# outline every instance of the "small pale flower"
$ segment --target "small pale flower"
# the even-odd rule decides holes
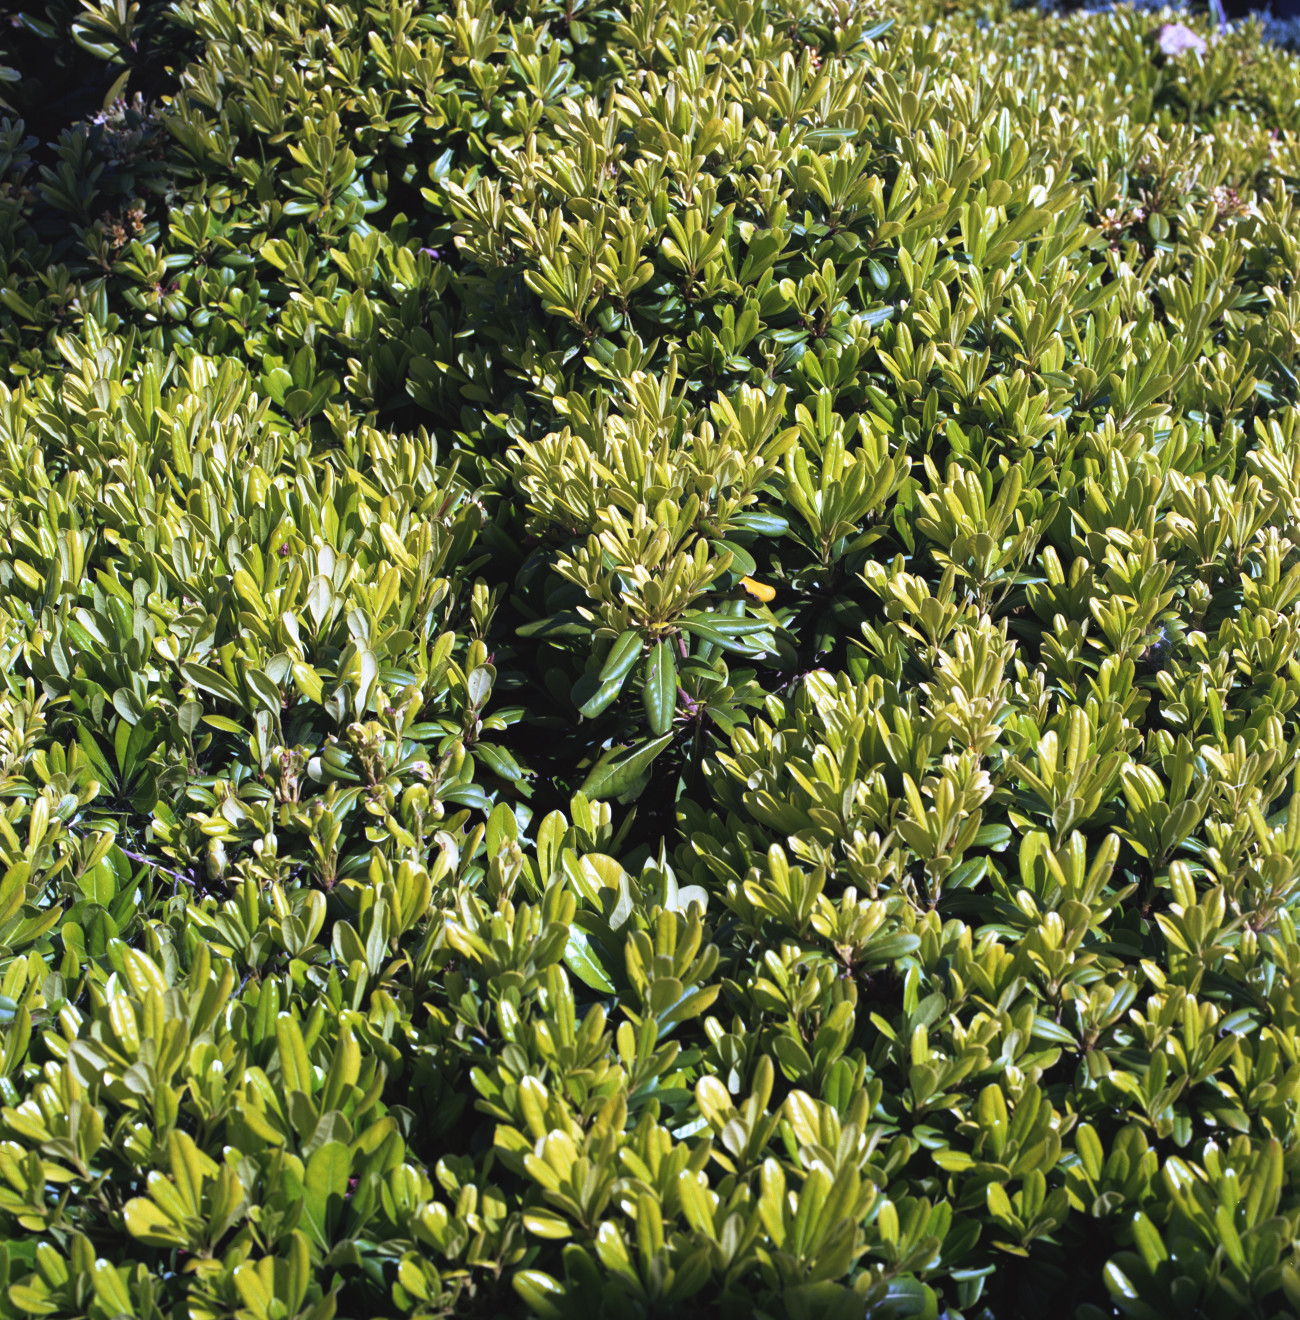
[[[1198,55],[1204,55],[1207,49],[1205,40],[1199,36],[1184,24],[1177,22],[1163,25],[1159,30],[1157,44],[1162,53],[1170,57],[1177,57],[1189,51],[1193,51]]]

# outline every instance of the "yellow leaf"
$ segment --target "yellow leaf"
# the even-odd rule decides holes
[[[740,585],[751,595],[762,603],[769,603],[775,598],[776,592],[775,588],[747,576],[741,578]]]

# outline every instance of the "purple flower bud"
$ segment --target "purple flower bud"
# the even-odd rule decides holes
[[[1206,41],[1183,24],[1175,22],[1163,25],[1159,30],[1157,41],[1160,51],[1167,56],[1176,57],[1193,50],[1197,55],[1204,55],[1206,48]]]

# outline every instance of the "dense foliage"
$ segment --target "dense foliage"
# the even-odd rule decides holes
[[[983,1316],[1274,1317],[1300,1310],[1300,364],[1300,62],[1242,28],[1171,58],[1154,41],[1167,12],[1061,16],[843,0],[457,0],[50,1],[6,32],[0,154],[0,744],[0,1316],[269,1320],[447,1316]]]

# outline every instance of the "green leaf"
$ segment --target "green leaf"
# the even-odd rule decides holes
[[[280,716],[283,702],[279,687],[261,670],[249,668],[243,675],[245,682],[258,701],[278,720]]]
[[[719,552],[725,551],[731,555],[731,561],[729,567],[729,572],[737,576],[743,576],[755,573],[757,565],[754,557],[744,548],[734,541],[722,540],[714,543]]]
[[[626,679],[626,674],[596,685],[590,696],[583,696],[584,692],[591,688],[594,681],[590,675],[584,675],[574,687],[574,699],[578,704],[579,713],[586,718],[594,718],[608,708],[621,692]]]
[[[711,611],[683,614],[679,621],[682,627],[691,632],[706,630],[712,634],[730,639],[739,639],[771,628],[771,624],[747,615],[738,616]]]
[[[540,1316],[545,1320],[569,1320],[569,1310],[560,1304],[565,1297],[564,1287],[552,1277],[540,1271],[528,1269],[516,1272],[511,1278],[512,1286],[534,1315]]]
[[[206,713],[203,717],[203,723],[220,731],[243,737],[247,736],[248,731],[237,722],[224,716]]]
[[[0,881],[0,922],[5,922],[17,915],[22,908],[26,899],[26,886],[31,877],[31,865],[26,862],[20,862],[9,867]]]
[[[526,638],[557,638],[561,637],[588,638],[591,632],[591,624],[575,611],[564,611],[552,616],[527,623],[517,628],[517,635]]]
[[[239,692],[223,675],[206,666],[192,663],[183,663],[181,667],[182,674],[190,684],[234,706],[242,708],[244,704]]]
[[[1133,1215],[1132,1222],[1133,1240],[1148,1270],[1154,1273],[1162,1262],[1169,1259],[1168,1252],[1158,1230],[1145,1213],[1138,1211]]]
[[[670,729],[676,706],[677,676],[671,641],[661,639],[649,654],[645,666],[643,699],[652,734],[663,735]]]
[[[594,801],[618,796],[630,789],[649,768],[654,759],[664,751],[674,739],[671,732],[662,736],[625,747],[607,749],[589,772],[579,790],[587,798]]]
[[[748,512],[734,516],[729,520],[731,528],[772,538],[783,536],[789,531],[789,520],[778,514],[759,512]]]
[[[170,1248],[189,1246],[188,1234],[168,1216],[152,1201],[145,1198],[133,1198],[124,1206],[123,1217],[128,1230],[134,1238],[152,1246]]]
[[[1076,1045],[1076,1040],[1072,1033],[1064,1027],[1040,1016],[1035,1016],[1030,1033],[1033,1038],[1069,1046]]]
[[[534,1235],[553,1240],[560,1240],[573,1236],[573,1227],[566,1219],[552,1211],[542,1210],[533,1210],[524,1212],[523,1219],[525,1227]]]
[[[632,672],[643,650],[644,643],[641,633],[635,630],[627,630],[620,635],[612,647],[599,673],[599,679],[602,684],[623,679]]]
[[[593,956],[586,935],[575,925],[570,927],[564,955],[565,965],[585,984],[594,989],[607,993],[614,993],[614,984]]]
[[[337,1141],[328,1141],[315,1150],[307,1162],[303,1187],[303,1225],[319,1247],[328,1248],[332,1241],[335,1227],[342,1213],[351,1165],[348,1147]]]

